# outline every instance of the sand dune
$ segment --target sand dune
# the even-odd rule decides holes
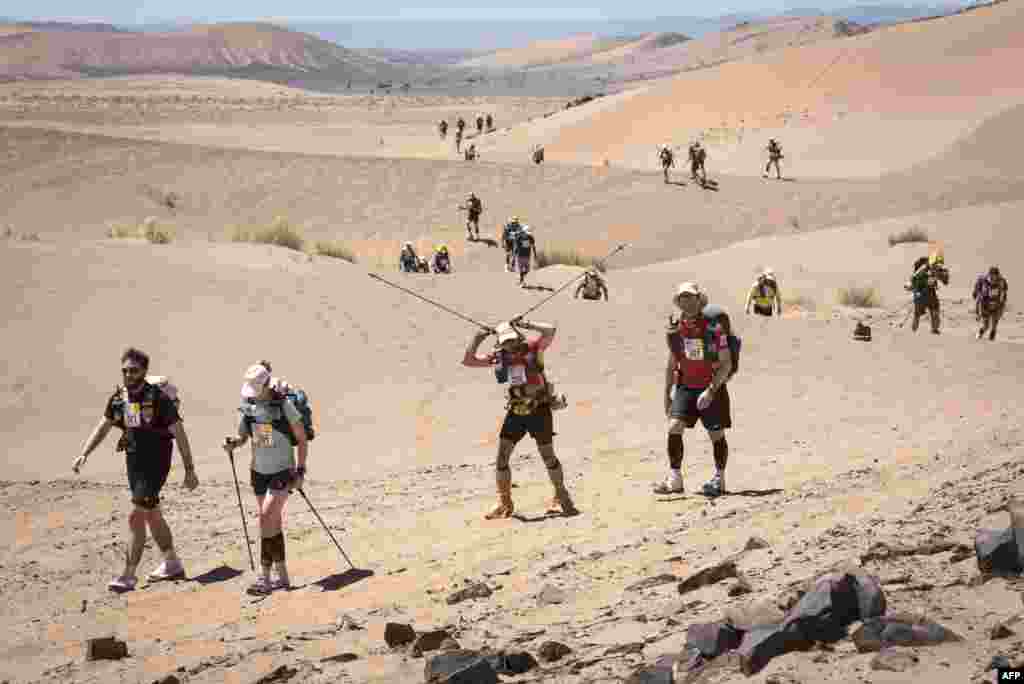
[[[604,110],[586,122],[566,126],[551,138],[546,150],[549,160],[599,164],[606,158],[615,163],[637,164],[637,148],[645,151],[666,140],[681,144],[680,134],[726,132],[736,136],[770,130],[790,120],[805,120],[808,127],[828,122],[836,116],[858,114],[930,121],[943,114],[985,111],[1024,95],[1024,83],[1014,66],[1024,55],[1018,39],[1022,17],[1013,3],[1007,3],[955,17],[885,28],[868,34],[787,49],[709,69],[683,74],[628,100],[622,107]],[[884,141],[890,140],[883,123],[862,127],[869,132],[881,128]]]

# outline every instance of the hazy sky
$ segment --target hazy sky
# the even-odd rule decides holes
[[[205,0],[160,0],[95,0],[85,3],[80,0],[15,0],[0,11],[0,15],[26,20],[53,20],[98,21],[125,24],[178,20],[210,21],[280,19],[315,21],[338,19],[519,19],[621,19],[666,16],[717,16],[729,13],[765,9],[775,10],[809,6],[824,9],[849,4],[855,4],[856,0],[810,0],[803,2],[788,0],[727,0],[723,3],[674,2],[670,0],[637,0],[628,4],[604,0],[599,4],[582,0],[556,0],[559,7],[537,0],[526,0],[511,7],[483,7],[469,0],[442,0],[444,7],[433,7],[435,0],[416,5],[404,0],[379,0],[373,3],[312,0],[219,0],[215,3]]]

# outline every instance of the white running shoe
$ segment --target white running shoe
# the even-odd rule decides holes
[[[655,494],[671,494],[684,492],[684,484],[682,476],[671,473],[663,482],[657,483],[652,487]]]
[[[155,570],[148,575],[147,579],[152,582],[167,580],[184,579],[186,575],[184,567],[180,560],[164,560]]]
[[[114,579],[108,583],[108,589],[117,593],[122,593],[134,590],[137,582],[137,577],[127,575],[123,575]]]

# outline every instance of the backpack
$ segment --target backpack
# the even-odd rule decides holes
[[[725,335],[732,361],[732,368],[729,375],[728,380],[732,379],[738,371],[742,342],[740,338],[732,333],[730,320],[728,315],[719,305],[707,304],[702,311],[702,316],[713,324],[717,324]],[[711,348],[713,332],[712,326],[708,326],[705,335],[705,348]],[[675,333],[678,329],[679,320],[669,316],[669,334]]]
[[[268,403],[278,409],[278,417],[271,422],[274,428],[286,435],[292,446],[297,446],[298,442],[292,433],[284,412],[283,405],[285,400],[290,401],[300,414],[301,422],[305,430],[307,441],[313,441],[315,434],[312,418],[312,410],[308,395],[304,390],[282,383],[274,392],[274,398]],[[250,433],[252,432],[251,426],[252,418],[247,409],[248,405],[256,403],[254,399],[248,399],[240,409],[244,417]]]
[[[515,237],[519,251],[529,251],[529,250],[533,243],[533,237],[526,233],[521,231]]]

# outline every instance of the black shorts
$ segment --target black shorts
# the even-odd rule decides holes
[[[688,429],[694,427],[699,417],[706,430],[714,431],[731,428],[731,408],[727,385],[723,385],[715,395],[710,405],[702,412],[697,410],[697,400],[704,389],[694,389],[677,386],[673,399],[670,412],[671,418],[683,418]]]
[[[754,313],[761,315],[770,317],[774,314],[771,306],[766,307],[758,304],[754,304],[753,309]]]
[[[540,445],[552,444],[554,433],[553,428],[553,417],[550,405],[546,404],[537,408],[530,414],[523,416],[515,414],[512,410],[508,411],[504,419],[499,435],[501,439],[510,441],[514,444],[519,442],[527,433]]]
[[[283,490],[287,490],[292,482],[292,471],[289,469],[266,475],[251,469],[251,485],[256,496],[264,496],[269,489],[279,493]]]
[[[126,452],[126,468],[133,504],[148,510],[156,508],[160,500],[159,494],[167,480],[171,466],[173,450],[173,442],[169,440],[162,440],[158,450],[146,449],[144,453],[133,451]]]
[[[928,309],[939,313],[939,302],[936,290],[926,290],[914,293],[914,299],[915,315],[919,316],[924,314]]]

